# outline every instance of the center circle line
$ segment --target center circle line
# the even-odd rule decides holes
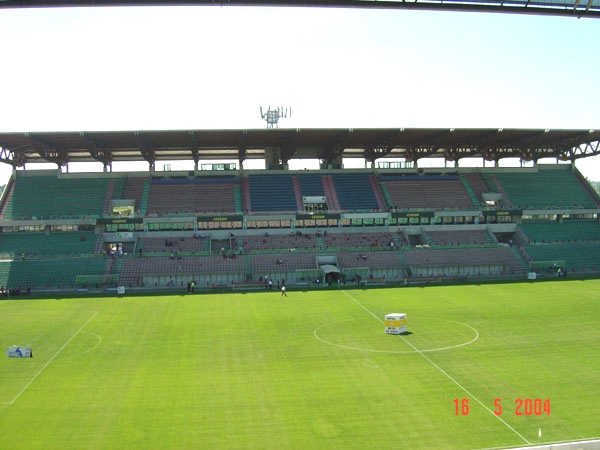
[[[313,331],[313,334],[317,340],[326,344],[351,350],[377,353],[400,354],[411,354],[428,353],[443,351],[458,348],[472,344],[479,338],[479,332],[473,327],[464,323],[444,319],[432,318],[427,319],[443,321],[451,323],[455,323],[471,329],[475,333],[475,337],[469,341],[458,344],[453,346],[441,347],[431,349],[419,350],[421,349],[407,351],[393,350],[382,350],[351,346],[341,344],[327,340],[319,336],[319,331],[325,327],[339,323],[358,320],[356,319],[347,319],[329,322],[318,327]]]

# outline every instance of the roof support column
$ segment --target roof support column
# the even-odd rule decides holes
[[[287,169],[287,161],[282,161],[281,156],[281,148],[277,147],[266,147],[265,150],[265,166],[266,170],[276,170]]]

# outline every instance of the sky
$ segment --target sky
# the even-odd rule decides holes
[[[499,128],[598,129],[600,122],[599,58],[600,20],[490,13],[404,11],[321,8],[202,6],[156,7],[17,9],[0,9],[0,132],[211,129],[266,128],[259,109],[278,106],[291,108],[292,116],[280,119],[280,128]],[[577,161],[577,167],[589,180],[600,181],[600,156]],[[69,166],[70,171],[101,170],[101,163]],[[11,167],[0,163],[0,185],[7,181]],[[470,163],[482,166],[481,159]]]

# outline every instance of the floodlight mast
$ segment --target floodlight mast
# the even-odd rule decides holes
[[[263,109],[261,105],[260,110],[261,114],[261,118],[265,120],[267,124],[267,128],[278,128],[278,122],[280,118],[286,118],[288,115],[288,108],[278,107],[272,110],[269,105],[267,111],[263,113]],[[291,118],[291,107],[289,107],[289,115]]]

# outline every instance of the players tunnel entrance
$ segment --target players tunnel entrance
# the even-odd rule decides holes
[[[326,284],[331,285],[329,284],[341,281],[341,270],[337,266],[330,264],[325,264],[320,266],[320,267],[323,272],[323,278]]]

